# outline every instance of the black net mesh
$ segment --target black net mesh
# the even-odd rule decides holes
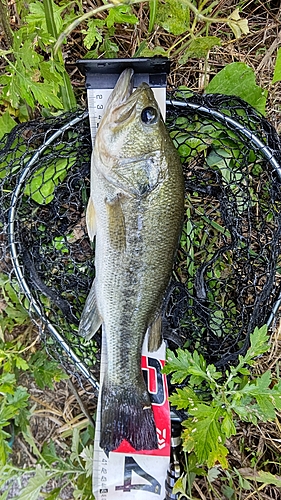
[[[223,367],[237,359],[238,354],[244,353],[248,346],[249,336],[256,326],[261,326],[272,318],[272,311],[279,295],[280,261],[280,176],[279,163],[281,151],[279,137],[267,121],[240,99],[213,95],[178,99],[176,107],[171,107],[168,114],[168,124],[182,160],[184,169],[186,190],[186,215],[177,264],[175,268],[176,281],[168,303],[167,314],[173,333],[177,332],[177,341],[204,354],[207,360]]]
[[[281,154],[279,138],[268,122],[242,101],[231,97],[188,95],[178,91],[169,96],[167,125],[182,160],[186,187],[186,216],[170,288],[165,299],[165,314],[163,322],[163,334],[170,348],[174,350],[180,346],[196,349],[217,366],[224,367],[247,349],[249,336],[255,327],[270,321],[279,304],[281,224],[280,213],[281,203],[279,161]],[[52,354],[57,357],[69,372],[81,372],[94,384],[99,372],[100,336],[88,342],[77,335],[79,318],[94,275],[94,251],[87,236],[85,222],[85,210],[89,193],[89,172],[91,149],[91,141],[87,114],[82,112],[22,124],[1,140],[0,162],[1,209],[1,270],[16,276],[25,294],[24,303],[39,325],[44,343]]]

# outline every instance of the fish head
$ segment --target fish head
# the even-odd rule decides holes
[[[133,91],[133,70],[128,68],[122,72],[108,101],[96,135],[95,147],[103,164],[115,163],[120,160],[128,158],[136,160],[151,152],[161,150],[162,145],[164,138],[167,133],[163,121],[159,107],[155,98],[153,92],[147,83],[141,83],[135,91]]]

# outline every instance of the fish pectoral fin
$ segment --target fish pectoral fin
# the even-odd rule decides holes
[[[79,325],[78,334],[88,340],[92,338],[100,327],[102,323],[102,319],[98,310],[96,295],[95,281],[94,281],[88,296],[81,316]]]
[[[149,334],[148,341],[148,350],[151,352],[157,351],[160,347],[162,342],[162,319],[160,314],[153,323],[149,326],[148,331],[148,336]]]
[[[88,203],[86,214],[86,222],[88,234],[91,241],[93,241],[94,238],[96,234],[96,215],[94,205],[92,198],[93,197],[90,197]]]
[[[163,166],[157,150],[155,152],[144,155],[141,160],[129,159],[119,161],[116,174],[116,178],[118,183],[124,192],[128,192],[132,195],[137,196],[145,196],[159,185],[163,181],[164,177]]]
[[[110,244],[112,248],[118,251],[124,251],[126,247],[126,236],[125,219],[121,203],[121,195],[117,194],[112,200],[105,199],[108,219],[108,225]]]

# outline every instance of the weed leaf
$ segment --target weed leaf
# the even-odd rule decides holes
[[[66,177],[68,171],[75,162],[75,158],[59,158],[56,163],[51,165],[46,168],[45,166],[38,169],[35,173],[30,182],[26,184],[24,192],[27,196],[29,196],[35,201],[40,204],[48,204],[53,200],[55,187]]]
[[[184,474],[178,479],[177,480],[174,486],[173,490],[173,494],[176,495],[178,493],[180,493],[184,495],[186,494],[187,478],[188,477]]]
[[[133,13],[132,15],[131,7],[128,5],[120,5],[110,10],[108,15],[106,19],[106,24],[108,28],[109,28],[113,27],[115,23],[123,23],[134,24],[138,23],[138,19]]]
[[[93,446],[91,445],[87,446],[85,446],[79,456],[85,461],[85,467],[86,477],[91,477],[93,472]]]
[[[269,337],[267,331],[267,325],[264,325],[260,328],[256,327],[254,331],[250,336],[250,345],[248,350],[243,358],[239,358],[244,360],[244,364],[253,364],[253,359],[268,351],[269,347]]]
[[[255,478],[256,481],[261,482],[265,484],[272,484],[278,487],[279,488],[281,488],[281,477],[279,476],[274,475],[269,472],[263,471],[259,471],[259,473]]]
[[[198,396],[192,389],[188,387],[184,387],[183,389],[178,388],[175,393],[172,394],[169,399],[172,405],[176,407],[178,409],[188,409],[191,405],[191,407],[195,405],[199,402]]]
[[[274,73],[272,83],[274,83],[281,80],[281,47],[278,49],[277,56],[274,71]]]
[[[176,355],[172,350],[167,350],[167,355],[166,359],[167,361],[163,369],[163,373],[169,374],[175,372],[172,377],[171,381],[173,384],[180,383],[186,378],[188,374],[187,369],[191,357],[189,352],[185,350],[178,350]]]
[[[240,394],[250,396],[255,399],[257,403],[256,410],[258,414],[258,418],[263,421],[272,420],[276,417],[276,412],[274,408],[281,409],[281,392],[279,388],[272,390],[270,389],[271,379],[271,373],[267,371],[259,377],[252,383],[248,383],[240,390]]]
[[[206,36],[202,37],[199,37],[192,40],[187,49],[184,53],[179,60],[180,64],[185,64],[189,58],[195,57],[196,58],[205,58],[211,49],[216,46],[221,46],[221,41],[219,37],[213,36]]]
[[[176,3],[175,0],[166,0],[165,3],[159,2],[158,7],[156,18],[156,22],[161,26],[167,31],[175,35],[179,35],[184,33],[190,29],[190,12],[189,8],[183,0],[178,0]]]
[[[219,420],[224,414],[225,410],[217,406],[209,406],[200,402],[195,408],[190,408],[189,412],[194,418],[184,422],[185,429],[183,433],[183,449],[188,452],[194,450],[200,465],[207,462],[209,467],[211,467],[218,461],[224,466],[228,466],[225,458],[228,452],[221,442],[225,441],[225,436],[222,432]]]
[[[101,43],[103,39],[101,31],[102,26],[103,27],[104,23],[102,20],[98,19],[92,19],[88,21],[88,29],[86,30],[82,30],[82,33],[86,35],[83,42],[85,47],[89,50],[91,49],[95,42],[97,42]]]
[[[65,373],[60,367],[56,361],[47,359],[45,352],[39,351],[32,355],[30,362],[30,369],[34,377],[36,383],[40,389],[44,389],[46,387],[53,389],[54,385],[54,382],[58,382],[61,380],[69,378]]]
[[[248,22],[247,19],[241,19],[240,16],[239,12],[239,8],[236,8],[230,15],[228,18],[228,24],[237,39],[239,39],[242,35],[243,34],[248,34],[249,32]]]
[[[266,485],[272,485],[272,484],[279,488],[281,488],[281,477],[276,475],[274,475],[269,472],[268,472],[261,470],[257,473],[250,474],[246,472],[250,469],[246,469],[244,473],[242,468],[241,474],[242,472],[244,477],[250,480],[260,482]]]
[[[228,438],[236,434],[236,428],[234,423],[232,414],[230,413],[226,413],[221,423],[221,429],[224,434],[225,434],[226,438]]]
[[[252,68],[241,62],[235,62],[225,66],[222,70],[217,73],[208,85],[205,90],[207,94],[211,93],[218,94],[234,95],[243,99],[263,114],[265,114],[265,108],[267,93],[267,91],[255,84],[255,74]]]
[[[65,462],[57,455],[53,441],[50,441],[50,443],[44,443],[43,446],[41,453],[41,454],[44,459],[48,464],[49,465],[51,465],[56,462],[60,462],[60,466],[61,465]]]
[[[51,478],[53,476],[50,474],[48,475],[44,467],[37,466],[36,471],[34,477],[30,478],[30,479],[27,485],[21,492],[20,499],[23,500],[38,500],[41,490],[42,487],[46,485]]]
[[[8,133],[14,128],[17,123],[16,122],[10,115],[8,111],[4,111],[6,112],[0,117],[0,139],[7,133]]]

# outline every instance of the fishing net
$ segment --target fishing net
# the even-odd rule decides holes
[[[221,95],[184,97],[177,93],[173,97],[174,106],[170,106],[167,120],[171,135],[176,144],[183,164],[186,190],[186,217],[175,269],[175,279],[169,301],[166,316],[173,333],[177,332],[177,341],[193,350],[197,349],[209,361],[222,368],[236,361],[239,354],[245,353],[249,344],[249,336],[256,326],[271,323],[279,305],[280,259],[280,163],[281,156],[280,139],[271,125],[252,108],[240,99]]]
[[[248,347],[250,333],[258,326],[271,322],[280,304],[280,289],[281,202],[279,161],[281,157],[280,141],[274,129],[266,120],[243,101],[227,96],[202,96],[178,91],[169,95],[167,103],[167,126],[183,163],[186,192],[185,220],[170,287],[165,298],[165,311],[163,321],[163,335],[172,351],[183,346],[201,352],[207,360],[222,368],[235,361]],[[96,389],[99,371],[100,333],[92,341],[86,341],[77,335],[79,319],[94,276],[94,246],[90,244],[86,231],[85,214],[90,185],[89,172],[92,147],[87,112],[78,112],[56,118],[40,119],[19,126],[1,140],[0,163],[1,209],[1,267],[21,284],[22,302],[36,322],[48,351],[57,358],[69,373],[81,374]]]

